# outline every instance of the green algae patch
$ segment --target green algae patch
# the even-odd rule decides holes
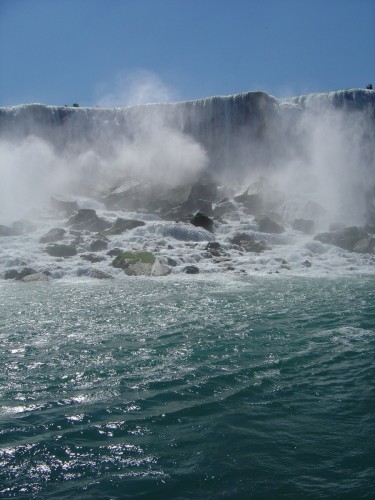
[[[123,252],[120,254],[113,260],[112,265],[114,267],[123,269],[129,266],[129,265],[133,265],[139,262],[152,265],[155,261],[155,256],[150,252],[142,251],[144,252]]]

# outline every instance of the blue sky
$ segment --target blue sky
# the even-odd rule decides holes
[[[77,102],[81,105],[123,105],[140,102],[167,100],[183,100],[255,90],[262,90],[278,97],[367,86],[371,81],[375,86],[375,0],[0,0],[0,106],[34,102],[61,105]]]

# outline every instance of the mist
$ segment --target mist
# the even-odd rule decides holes
[[[203,173],[208,172],[230,192],[243,193],[263,176],[272,188],[266,194],[272,197],[278,191],[284,194],[277,208],[287,223],[297,217],[316,218],[322,225],[334,222],[346,224],[365,224],[368,201],[365,194],[374,186],[374,117],[371,111],[334,106],[328,98],[319,105],[303,105],[297,100],[279,101],[260,92],[177,104],[152,104],[113,109],[91,108],[26,108],[7,111],[10,122],[24,113],[26,118],[18,122],[24,127],[23,133],[17,126],[7,128],[0,141],[0,172],[2,179],[0,190],[0,221],[4,223],[45,210],[52,195],[71,200],[81,196],[97,198],[131,181],[170,188],[197,181]],[[169,100],[169,93],[159,80],[143,74],[139,87],[132,80],[133,90],[127,94],[132,102],[142,102],[154,95]],[[105,94],[101,102],[109,104],[123,99],[123,93],[119,84],[112,94]],[[319,213],[312,213],[312,206],[321,207]]]

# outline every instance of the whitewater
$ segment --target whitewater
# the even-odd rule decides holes
[[[280,498],[371,498],[375,489],[374,447],[375,247],[375,91],[356,89],[278,100],[260,91],[188,102],[111,109],[58,107],[35,104],[0,108],[0,362],[0,498],[7,498]]]

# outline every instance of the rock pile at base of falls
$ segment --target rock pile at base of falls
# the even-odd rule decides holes
[[[55,199],[51,202],[53,215],[58,210],[57,225],[43,234],[29,221],[21,220],[7,226],[0,226],[0,238],[15,238],[27,242],[34,240],[37,249],[23,258],[15,258],[10,254],[3,272],[4,278],[25,282],[42,282],[64,276],[65,268],[79,276],[98,279],[111,279],[122,273],[131,276],[163,276],[177,272],[196,274],[205,270],[245,272],[240,263],[273,259],[278,269],[272,272],[288,272],[294,266],[280,255],[275,255],[278,245],[283,245],[291,239],[310,238],[308,246],[313,244],[313,232],[325,213],[324,208],[310,200],[304,200],[304,217],[291,217],[291,204],[281,192],[263,178],[261,182],[253,184],[237,195],[233,190],[218,186],[211,177],[207,176],[193,183],[175,188],[162,188],[158,197],[156,187],[146,186],[121,190],[100,199],[117,206],[138,206],[134,219],[104,211],[100,217],[94,208],[80,208],[77,202]],[[314,240],[325,245],[333,245],[348,252],[375,255],[375,229],[371,226],[361,227],[335,227],[329,232],[316,234]],[[301,255],[297,260],[301,268],[308,269],[316,265],[311,253],[306,252],[306,247],[301,247]],[[38,263],[37,250],[46,256],[43,266]],[[173,242],[169,238],[176,238],[179,251],[175,254]],[[65,222],[60,219],[64,213]]]

